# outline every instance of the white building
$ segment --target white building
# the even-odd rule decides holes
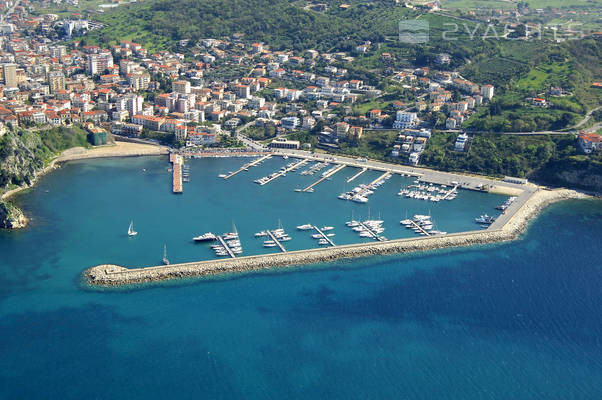
[[[485,85],[484,84],[481,88],[481,94],[485,99],[490,100],[494,95],[494,86],[489,84]]]
[[[458,136],[454,146],[454,150],[459,152],[464,151],[468,140],[468,136],[465,134],[460,134]]]
[[[396,119],[393,125],[393,129],[403,129],[412,128],[416,126],[419,122],[419,120],[416,113],[401,111],[396,112]]]

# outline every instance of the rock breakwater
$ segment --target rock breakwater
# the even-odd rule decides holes
[[[503,227],[493,230],[484,230],[465,232],[447,235],[393,240],[382,242],[357,244],[273,254],[252,256],[231,259],[213,260],[134,269],[108,264],[100,265],[90,268],[84,272],[84,276],[89,285],[110,286],[120,286],[158,281],[256,270],[328,262],[340,259],[415,252],[452,247],[461,247],[506,241],[516,239],[526,228],[529,220],[550,203],[566,199],[587,197],[582,194],[571,190],[561,189],[552,191],[546,190],[536,191],[514,214]]]

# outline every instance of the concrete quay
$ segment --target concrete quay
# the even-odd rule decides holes
[[[406,253],[453,247],[459,247],[514,240],[526,229],[529,220],[534,217],[548,204],[567,199],[586,198],[587,196],[575,191],[564,189],[556,190],[539,190],[530,195],[528,199],[519,205],[513,204],[514,210],[510,218],[497,227],[484,230],[465,232],[440,236],[421,237],[332,247],[244,257],[233,259],[212,260],[133,269],[110,264],[97,265],[84,271],[84,277],[89,285],[110,287],[184,278],[191,278],[228,273],[232,273],[335,261],[339,259],[352,258],[399,253]]]

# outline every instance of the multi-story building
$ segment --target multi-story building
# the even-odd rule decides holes
[[[128,94],[117,98],[116,103],[116,107],[117,111],[127,111],[130,116],[133,116],[141,113],[143,108],[143,98],[135,94]]]
[[[396,119],[393,124],[393,129],[402,129],[413,128],[418,124],[419,120],[416,113],[400,111],[396,112]]]
[[[488,84],[481,86],[481,94],[483,97],[484,98],[488,100],[491,100],[494,95],[494,86],[489,84]]]
[[[89,74],[94,75],[103,73],[107,68],[113,67],[113,58],[111,52],[101,52],[97,54],[89,54],[86,65],[86,70]]]
[[[189,81],[173,81],[172,84],[172,91],[182,94],[189,94],[191,91],[191,85]]]
[[[65,90],[65,77],[62,71],[52,71],[48,73],[48,80],[50,92],[54,94],[60,91]]]
[[[17,69],[17,64],[8,63],[7,64],[3,64],[3,70],[4,82],[7,87],[11,88],[16,87],[18,86]]]

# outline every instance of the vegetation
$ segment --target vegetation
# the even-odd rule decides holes
[[[36,175],[48,162],[62,151],[72,147],[89,147],[85,132],[78,127],[58,127],[35,131],[18,129],[10,131],[0,138],[0,188],[6,188],[12,185],[20,186],[26,184],[31,184]]]
[[[597,152],[587,156],[579,153],[576,147],[576,139],[574,135],[545,135],[531,136],[484,134],[475,136],[471,140],[466,152],[457,152],[453,151],[456,134],[442,132],[434,134],[427,144],[426,149],[421,158],[421,164],[446,171],[461,171],[496,176],[508,176],[528,177],[547,184],[562,185],[600,190],[602,186],[602,152]],[[600,182],[590,181],[593,176],[600,176]]]

